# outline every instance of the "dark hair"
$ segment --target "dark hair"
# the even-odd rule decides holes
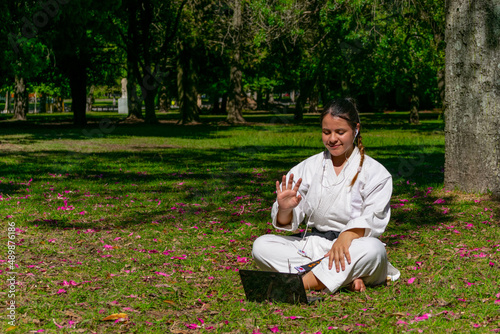
[[[357,123],[360,123],[358,109],[357,111],[356,101],[352,98],[345,98],[341,99],[336,99],[332,100],[325,105],[323,109],[321,116],[321,123],[325,116],[329,114],[333,117],[338,117],[343,119],[347,121],[353,130],[356,128]]]
[[[354,132],[358,123],[360,123],[359,114],[356,104],[355,99],[349,97],[347,98],[339,99],[335,99],[327,103],[324,107],[320,117],[321,123],[326,116],[330,115],[333,117],[338,117],[346,120]],[[358,170],[351,183],[351,187],[354,184],[362,167],[364,162],[365,153],[364,147],[362,143],[361,132],[361,126],[357,136],[357,146],[359,150],[361,155],[360,164]]]

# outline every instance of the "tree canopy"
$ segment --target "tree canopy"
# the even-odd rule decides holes
[[[316,111],[319,104],[333,97],[348,95],[358,97],[362,110],[378,111],[388,109],[410,110],[410,122],[418,123],[418,109],[441,107],[444,89],[444,0],[378,2],[371,0],[342,1],[240,0],[176,0],[167,2],[154,0],[122,1],[47,0],[10,2],[1,4],[5,17],[0,28],[4,38],[1,43],[1,89],[16,92],[16,107],[22,120],[26,112],[25,91],[39,90],[72,99],[72,110],[75,124],[86,124],[86,100],[92,86],[118,86],[122,77],[128,78],[128,114],[152,122],[156,121],[157,104],[174,98],[180,106],[180,122],[187,123],[199,120],[199,94],[209,98],[214,113],[226,112],[230,123],[244,122],[241,110],[249,105],[249,97],[256,97],[256,107],[265,108],[272,102],[274,94],[291,93],[295,104],[295,118],[300,120],[305,111]]]

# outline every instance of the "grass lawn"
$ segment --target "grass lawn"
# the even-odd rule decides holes
[[[342,290],[332,295],[320,293],[324,301],[309,305],[246,302],[239,280],[238,269],[256,269],[251,256],[252,241],[264,233],[279,233],[270,227],[270,208],[274,200],[275,181],[297,163],[323,149],[317,115],[307,115],[301,124],[292,124],[291,115],[247,114],[248,126],[226,126],[221,123],[223,116],[205,116],[206,125],[176,126],[174,113],[159,115],[160,125],[114,123],[123,116],[112,113],[91,113],[89,128],[81,129],[71,126],[71,114],[28,115],[28,123],[4,121],[9,115],[0,115],[0,214],[4,246],[0,256],[0,267],[2,303],[0,331],[12,333],[312,333],[358,332],[362,333],[427,332],[487,333],[500,331],[499,253],[500,249],[499,204],[487,195],[467,194],[443,190],[444,142],[443,123],[433,114],[421,114],[422,126],[406,125],[407,113],[362,115],[362,132],[366,153],[384,164],[393,175],[394,185],[391,222],[381,239],[386,243],[390,260],[402,273],[400,280],[359,293]],[[15,329],[8,318],[10,301],[15,301]],[[10,239],[16,242],[9,255],[7,245]],[[9,277],[16,277],[16,285],[10,285]]]

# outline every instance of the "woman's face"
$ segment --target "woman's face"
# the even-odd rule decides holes
[[[342,155],[347,152],[347,156],[352,152],[354,139],[355,139],[355,130],[352,129],[346,120],[336,116],[326,115],[322,122],[322,140],[325,146],[330,153],[332,157],[337,157]],[[356,126],[359,132],[359,123]]]

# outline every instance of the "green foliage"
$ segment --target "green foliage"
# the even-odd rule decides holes
[[[86,67],[88,76],[87,85],[118,87],[120,78],[127,76],[126,55],[127,43],[133,41],[131,58],[137,73],[136,80],[142,92],[144,78],[156,69],[168,74],[157,80],[167,87],[170,95],[176,95],[176,77],[174,69],[176,64],[176,40],[192,44],[198,78],[197,86],[200,93],[221,97],[229,88],[229,64],[235,50],[240,50],[240,61],[245,89],[259,92],[300,90],[306,98],[318,92],[322,100],[348,95],[357,96],[369,110],[406,109],[416,81],[418,94],[423,108],[440,107],[442,91],[438,89],[438,73],[444,69],[444,0],[428,0],[416,2],[359,0],[355,1],[314,1],[270,0],[242,1],[242,28],[235,31],[234,20],[235,1],[192,0],[167,2],[156,0],[142,1],[134,16],[129,16],[129,7],[138,3],[129,1],[74,1],[59,6],[46,24],[38,28],[36,36],[27,39],[24,18],[31,22],[34,14],[43,10],[40,3],[20,2],[3,2],[0,6],[5,18],[0,26],[1,34],[8,37],[0,42],[2,58],[0,81],[2,87],[11,86],[16,74],[23,75],[34,88],[40,84],[67,87],[67,78],[73,67]]]

